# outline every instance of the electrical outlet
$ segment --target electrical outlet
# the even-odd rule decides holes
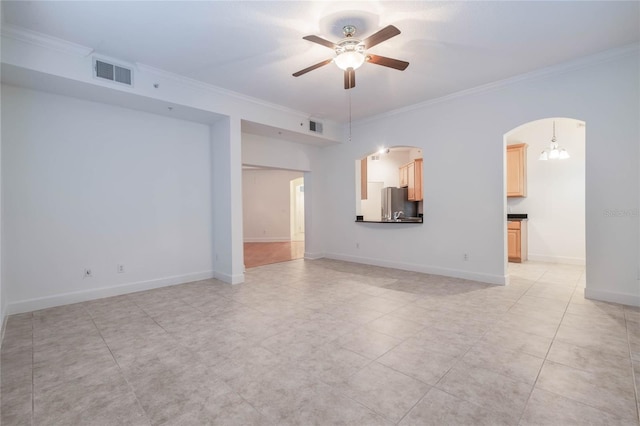
[[[84,273],[84,278],[89,278],[93,277],[92,270],[89,268],[85,268]]]
[[[122,264],[118,264],[117,267],[117,273],[124,273],[125,271],[125,266]]]
[[[463,259],[464,261],[468,261],[469,260],[469,256],[468,253],[464,253],[463,255]]]

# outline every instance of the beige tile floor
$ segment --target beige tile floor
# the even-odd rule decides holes
[[[640,385],[640,310],[583,299],[584,273],[582,267],[530,263],[510,266],[511,285],[505,287],[327,260],[310,261],[298,260],[248,270],[246,284],[233,286],[209,280],[12,316],[8,320],[2,349],[1,386],[2,425],[204,425],[334,425],[638,425],[637,389]]]

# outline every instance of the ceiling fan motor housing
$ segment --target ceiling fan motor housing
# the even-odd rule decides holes
[[[312,35],[305,36],[303,39],[316,43],[334,50],[336,55],[333,59],[328,59],[301,70],[293,74],[294,77],[298,77],[311,71],[333,62],[344,71],[345,90],[355,87],[355,70],[359,68],[365,61],[375,64],[399,70],[405,70],[409,64],[408,62],[376,55],[366,53],[366,50],[399,34],[400,30],[390,24],[363,40],[354,38],[356,31],[355,25],[344,25],[343,30],[345,38],[337,43],[333,43],[318,36]]]
[[[339,55],[343,53],[351,51],[360,53],[364,55],[364,44],[359,40],[351,38],[346,38],[337,43],[335,49],[336,54]]]

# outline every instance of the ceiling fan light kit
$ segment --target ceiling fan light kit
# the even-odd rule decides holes
[[[343,27],[343,31],[345,38],[335,44],[318,36],[312,35],[303,37],[303,39],[325,46],[334,50],[336,54],[335,58],[326,60],[308,67],[293,74],[294,78],[300,76],[308,72],[321,67],[333,61],[340,69],[344,71],[344,86],[346,90],[355,87],[355,70],[362,66],[364,62],[370,62],[374,64],[396,69],[401,71],[406,69],[410,63],[404,61],[370,54],[366,54],[366,50],[401,33],[395,26],[390,25],[380,30],[364,40],[360,40],[354,37],[356,31],[356,27],[352,25],[347,25]]]
[[[337,56],[334,60],[335,64],[341,69],[345,71],[350,68],[357,69],[365,62],[365,57],[362,52],[354,51],[347,51]]]

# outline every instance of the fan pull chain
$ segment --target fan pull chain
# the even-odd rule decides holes
[[[351,93],[350,91],[348,92],[349,96],[349,136],[348,141],[351,142],[352,138],[352,117],[351,98]]]

